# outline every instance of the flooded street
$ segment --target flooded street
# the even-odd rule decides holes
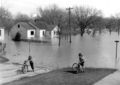
[[[89,67],[100,67],[104,68],[105,67],[110,68],[114,68],[115,66],[115,49],[116,45],[114,41],[117,40],[119,40],[120,36],[115,32],[112,32],[111,36],[109,33],[110,32],[104,31],[100,36],[98,32],[95,37],[93,37],[90,35],[86,34],[82,37],[79,35],[72,36],[72,42],[70,45],[69,41],[68,41],[64,39],[61,40],[61,45],[59,48],[58,43],[58,39],[52,39],[51,43],[30,43],[30,55],[33,56],[33,60],[36,66],[40,66],[42,65],[54,68],[59,68],[71,66],[74,62],[78,62],[78,53],[80,52],[84,53],[83,54],[86,58],[86,66]],[[29,54],[29,43],[27,42],[14,42],[10,40],[11,39],[7,37],[6,40],[7,45],[6,48],[6,57],[10,59],[11,62],[22,63],[23,63],[24,60],[28,58]],[[120,64],[119,60],[120,54],[119,43],[118,45],[118,61],[117,68],[120,68]]]

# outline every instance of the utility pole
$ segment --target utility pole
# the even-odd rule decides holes
[[[59,30],[58,29],[59,39],[59,44],[58,44],[60,48],[61,36],[61,21],[62,15],[60,15],[59,18],[58,26]]]
[[[29,57],[30,55],[30,39],[29,41]]]
[[[69,23],[70,35],[70,42],[69,40],[70,44],[72,42],[71,39],[71,17],[70,19],[71,13],[71,9],[74,9],[70,7],[65,9],[68,10],[69,18]]]

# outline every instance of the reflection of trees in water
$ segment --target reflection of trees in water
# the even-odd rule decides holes
[[[96,31],[94,28],[92,35],[92,37],[95,37],[97,29]]]
[[[112,31],[110,27],[109,30],[110,36]]]
[[[118,37],[120,33],[119,27],[118,30]]]
[[[118,28],[109,28],[108,31],[111,36],[112,31],[113,32],[116,32],[118,35],[119,37],[120,33],[120,29]]]
[[[99,33],[101,36],[102,30],[102,28],[99,28]]]
[[[91,31],[87,29],[87,34],[90,35]]]
[[[120,33],[119,30],[120,32],[119,26],[116,31],[118,33],[118,37]]]

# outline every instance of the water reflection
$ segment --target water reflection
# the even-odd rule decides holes
[[[67,40],[63,39],[61,41],[61,45],[59,48],[58,43],[58,39],[53,39],[51,43],[31,43],[30,45],[31,49],[31,53],[30,53],[33,57],[34,62],[35,60],[35,65],[39,66],[42,65],[51,66],[55,68],[57,67],[58,68],[71,66],[74,62],[78,62],[78,53],[81,52],[85,55],[86,59],[86,66],[91,67],[103,67],[114,68],[115,54],[115,44],[114,40],[119,40],[119,36],[114,31],[110,36],[109,32],[104,31],[100,36],[98,32],[95,37],[93,37],[87,34],[84,35],[84,37],[79,36],[81,35],[72,36],[72,42],[70,45],[69,42]],[[7,52],[6,56],[12,61],[10,62],[17,62],[22,63],[28,57],[29,53],[29,43],[25,42],[17,42],[9,41],[9,39],[7,39],[6,42],[7,42],[7,46],[6,50]],[[118,60],[120,57],[120,51],[118,46]],[[118,61],[118,69],[120,64]]]

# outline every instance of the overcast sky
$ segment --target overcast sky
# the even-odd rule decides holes
[[[36,12],[36,8],[41,7],[43,8],[53,4],[55,4],[62,8],[66,8],[70,6],[70,7],[77,6],[87,6],[95,8],[97,8],[97,9],[102,11],[104,15],[104,16],[108,17],[109,16],[114,15],[118,13],[120,13],[120,0],[1,0],[0,5],[2,4],[3,7],[5,7],[12,12],[12,14],[22,13],[30,15],[30,14],[34,14]]]

